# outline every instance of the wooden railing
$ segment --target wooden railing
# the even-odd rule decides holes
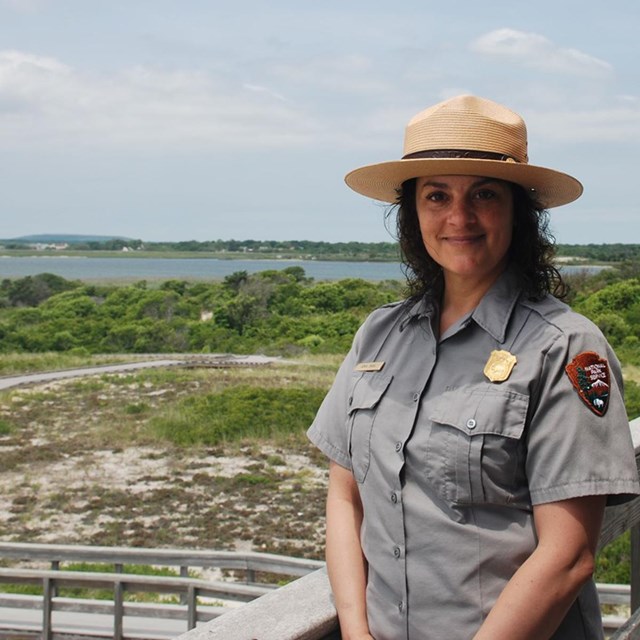
[[[247,640],[255,638],[262,640],[336,640],[340,638],[339,628],[326,571],[321,569],[290,584],[223,615],[180,636],[178,640]],[[630,601],[632,615],[610,638],[610,640],[635,640],[640,638],[640,497],[623,505],[607,508],[599,546],[600,550],[627,530],[631,529],[632,547]],[[637,462],[640,469],[640,417],[629,423]]]
[[[209,621],[227,609],[199,604],[198,597],[248,602],[274,590],[275,584],[256,584],[257,574],[266,573],[287,576],[302,576],[323,566],[322,562],[271,554],[189,550],[75,546],[0,542],[0,558],[25,561],[50,563],[52,569],[0,568],[0,583],[19,585],[33,585],[42,587],[43,596],[29,597],[0,593],[0,607],[42,609],[42,623],[37,635],[45,640],[56,637],[52,623],[53,611],[111,615],[113,619],[113,628],[105,635],[116,640],[124,639],[123,622],[125,616],[135,616],[186,620],[186,629],[194,629],[198,622]],[[189,568],[216,568],[243,572],[244,582],[203,580],[189,577]],[[180,595],[181,605],[158,604],[154,605],[125,602],[126,592]],[[64,588],[106,589],[113,593],[113,601],[100,601],[76,598],[61,598],[56,595]],[[124,565],[176,566],[180,568],[181,577],[137,575],[124,573]],[[59,570],[61,562],[80,562],[105,563],[114,567],[115,573],[102,573]],[[0,619],[0,635],[5,635],[11,631]]]
[[[324,562],[265,553],[177,549],[152,549],[125,547],[112,547],[23,543],[10,543],[0,541],[0,558],[33,561],[42,561],[51,563],[52,569],[57,569],[61,562],[93,562],[113,565],[116,572],[121,572],[125,564],[137,565],[172,566],[180,567],[180,576],[186,576],[190,567],[207,568],[217,568],[245,572],[245,582],[255,582],[257,572],[273,573],[294,576],[302,576],[323,566]]]

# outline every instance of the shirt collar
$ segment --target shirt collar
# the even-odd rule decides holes
[[[467,321],[473,320],[499,343],[504,343],[508,325],[510,319],[521,292],[520,282],[516,268],[507,267],[484,296],[478,305],[467,317]],[[435,301],[429,298],[422,297],[412,305],[408,307],[407,314],[402,324],[402,328],[414,319],[431,318],[437,313],[438,305]]]
[[[471,315],[472,319],[499,343],[504,343],[508,325],[510,319],[521,292],[519,278],[516,270],[509,266],[499,277],[482,299]]]

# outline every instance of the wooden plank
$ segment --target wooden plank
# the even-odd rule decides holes
[[[114,621],[114,634],[113,636],[114,640],[122,640],[123,636],[124,600],[124,585],[121,581],[116,581],[113,588],[114,594],[114,605],[113,609]]]
[[[185,566],[263,571],[288,575],[305,575],[320,568],[324,565],[323,561],[254,552],[241,552],[175,549],[153,549],[118,547],[107,547],[80,545],[61,545],[34,543],[18,543],[0,542],[0,557],[22,560],[37,560],[63,562],[79,561],[130,564],[144,564],[166,566]]]
[[[318,640],[332,637],[339,638],[336,634],[338,624],[329,584],[325,569],[321,569],[287,585],[237,609],[233,609],[209,623],[200,626],[179,636],[180,640],[246,640],[250,638],[260,638],[260,640]]]
[[[632,613],[640,608],[640,525],[636,524],[631,530],[631,607]]]
[[[610,640],[640,640],[640,608],[631,616],[627,622],[620,627],[610,638]]]
[[[171,620],[187,620],[187,605],[156,603],[137,603],[124,601],[123,606],[123,616],[155,618]],[[110,600],[106,601],[100,600],[65,598],[57,598],[53,604],[52,611],[108,615],[113,617],[114,609],[114,603]],[[42,610],[42,596],[35,596],[20,594],[0,594],[0,608],[36,610]],[[230,608],[222,606],[214,606],[199,604],[197,612],[197,622],[208,621],[227,612]]]
[[[626,531],[640,523],[640,496],[624,504],[606,508],[604,521],[598,546],[599,550],[612,542]]]
[[[202,596],[247,602],[273,590],[275,587],[250,585],[238,583],[219,581],[208,581],[190,578],[186,579],[175,577],[132,575],[126,574],[126,590],[132,592],[146,592],[178,594],[187,592],[190,584],[197,588]],[[0,568],[0,583],[15,584],[40,584],[44,578],[54,579],[57,587],[75,587],[112,589],[115,582],[122,579],[123,574],[116,574],[85,572],[38,570],[14,568],[14,569]]]
[[[197,590],[192,586],[190,586],[187,595],[187,607],[188,611],[187,622],[187,628],[188,630],[192,629],[196,627],[197,617]]]
[[[43,640],[51,640],[52,634],[52,597],[53,581],[51,577],[45,577],[42,581],[43,586],[42,619],[42,636]]]
[[[189,576],[189,567],[181,564],[180,569],[180,577],[183,578],[188,578]],[[187,603],[187,597],[185,594],[181,594],[180,597],[180,604],[186,605]]]
[[[624,584],[618,584],[596,583],[600,604],[604,604],[630,606],[631,594],[631,589],[630,585]]]

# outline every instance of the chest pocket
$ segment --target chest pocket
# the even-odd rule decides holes
[[[525,470],[525,444],[523,440],[529,397],[519,393],[487,386],[475,389],[467,387],[445,392],[428,406],[428,416],[431,422],[431,431],[427,445],[426,471],[429,482],[446,502],[456,505],[490,504],[529,507],[530,502]]]
[[[371,454],[371,441],[379,404],[394,376],[366,373],[359,374],[351,390],[349,397],[348,417],[349,449],[353,474],[357,482],[362,483],[365,479],[370,466]]]

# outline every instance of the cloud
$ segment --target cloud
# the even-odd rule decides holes
[[[46,0],[1,0],[0,4],[9,8],[19,13],[36,13],[40,8],[46,4]]]
[[[612,68],[609,63],[572,48],[562,48],[544,36],[534,33],[529,33],[507,28],[503,28],[488,33],[473,41],[470,46],[471,51],[482,54],[501,58],[526,67],[550,73],[600,77],[612,73]]]
[[[247,84],[210,72],[160,69],[137,65],[108,75],[87,75],[55,59],[17,51],[0,51],[0,134],[5,142],[40,144],[53,141],[75,144],[118,146],[136,145],[153,146],[162,145],[212,147],[284,147],[305,144],[320,134],[321,126],[313,117],[283,100],[281,96],[261,85]]]
[[[597,109],[585,109],[557,110],[541,112],[529,112],[527,122],[534,123],[535,130],[544,131],[545,138],[558,142],[579,142],[636,144],[640,143],[640,100],[636,98],[624,97],[610,106]]]

